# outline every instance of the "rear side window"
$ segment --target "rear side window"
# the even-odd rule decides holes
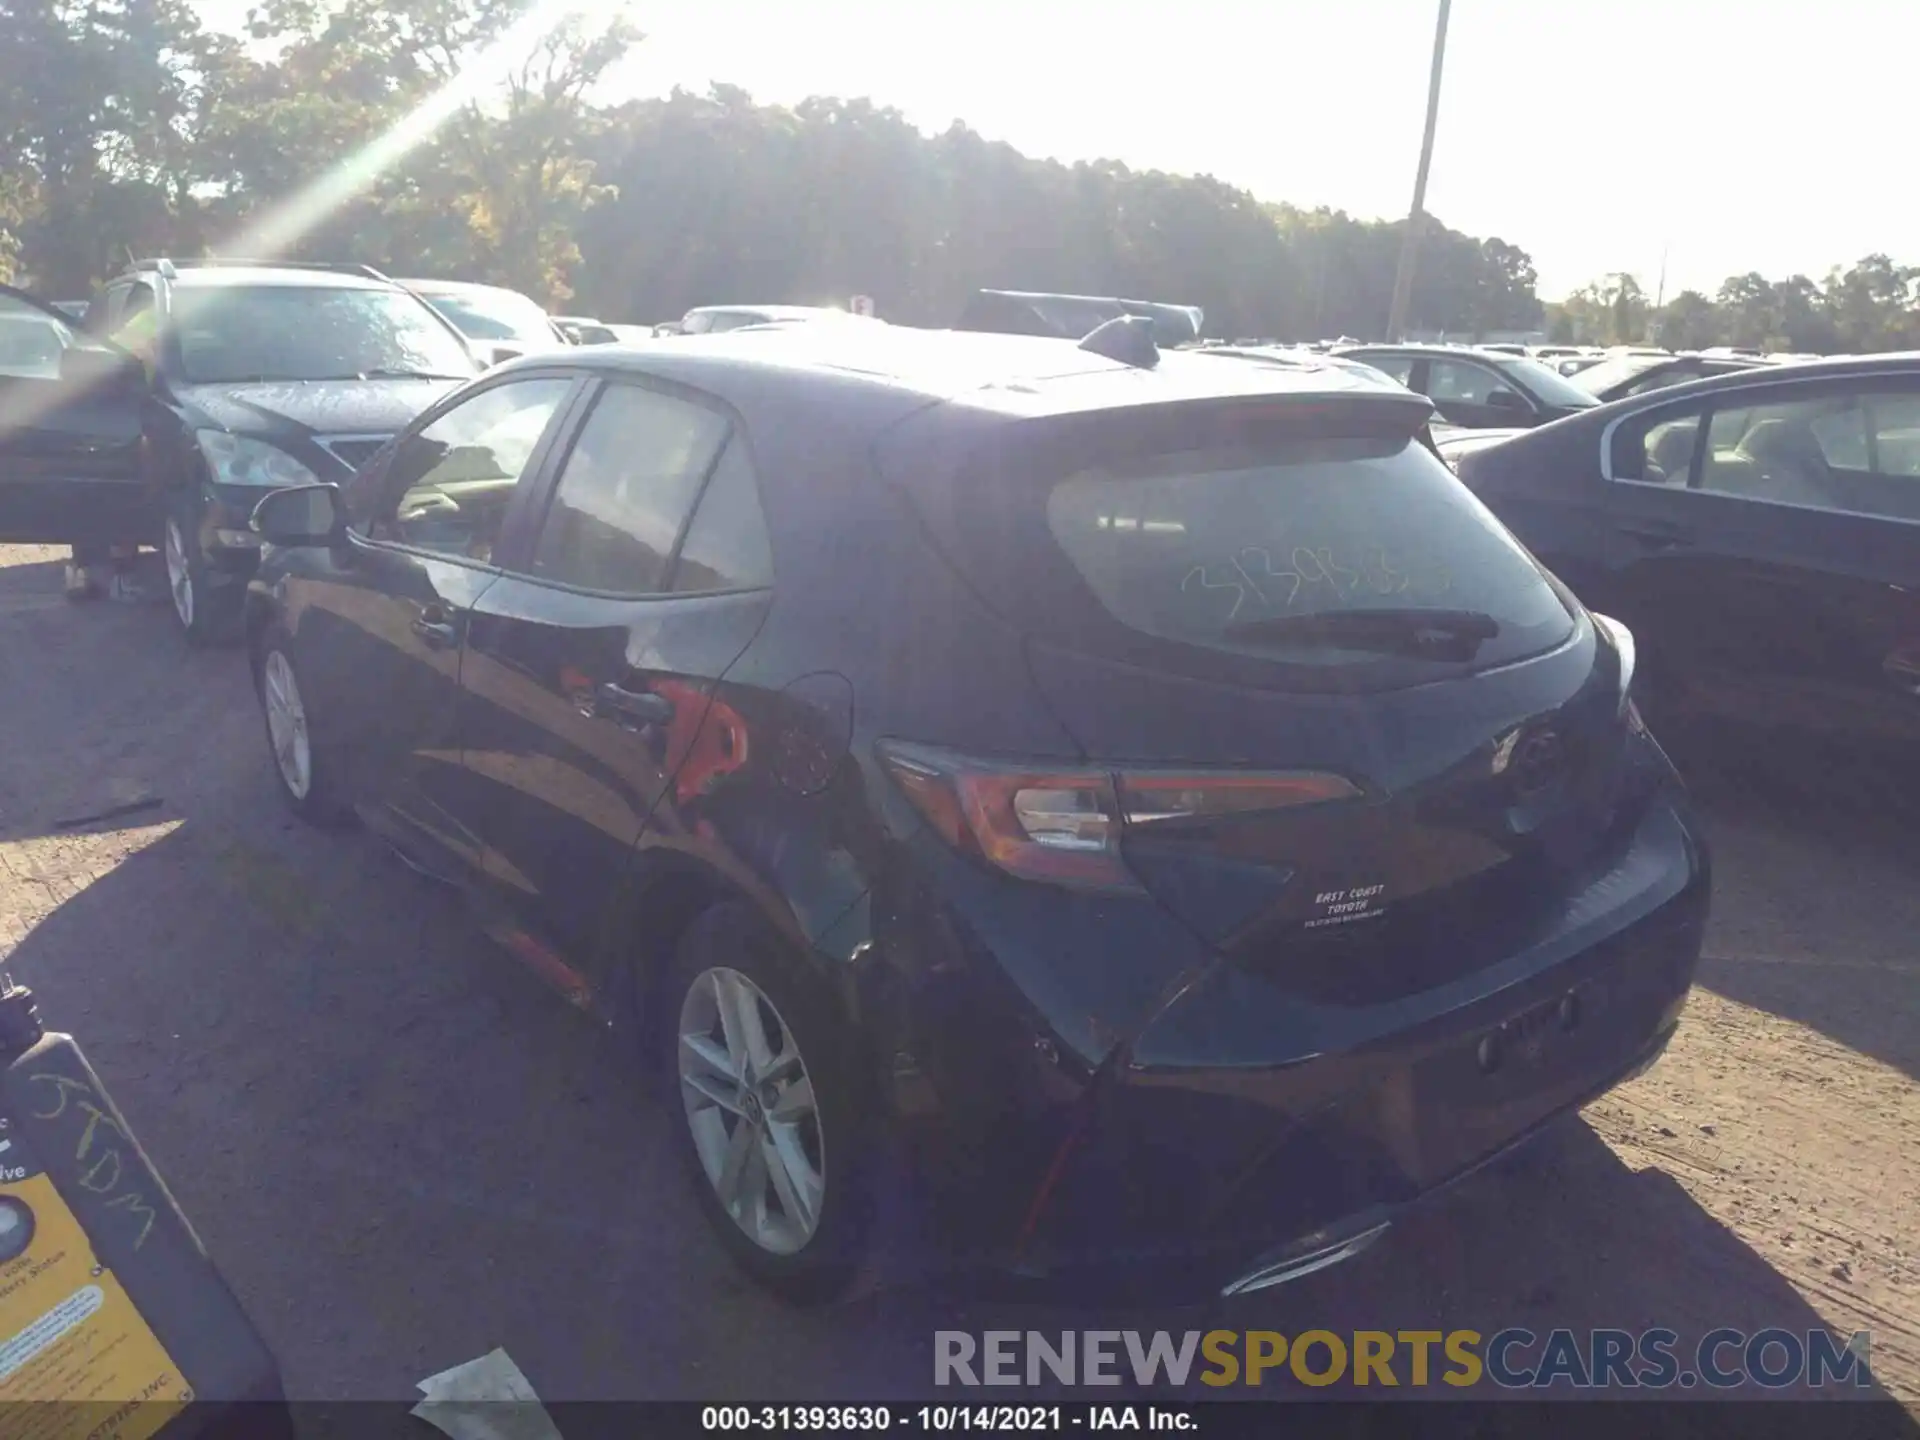
[[[677,397],[629,385],[612,385],[599,397],[565,462],[531,565],[535,576],[593,590],[626,594],[660,593],[675,542],[727,433],[729,423],[715,411]]]
[[[767,587],[772,581],[771,551],[752,467],[744,442],[736,435],[728,444],[714,470],[688,528],[674,572],[672,590],[678,593],[698,593]]]
[[[1376,665],[1390,657],[1416,659],[1432,651],[1483,667],[1547,648],[1567,637],[1572,619],[1525,552],[1421,444],[1405,439],[1323,438],[1251,449],[1220,448],[1163,454],[1086,469],[1053,482],[1045,499],[1047,526],[1062,555],[1109,614],[1128,629],[1166,641],[1302,666]]]

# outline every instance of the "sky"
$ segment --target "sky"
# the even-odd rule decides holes
[[[1427,210],[1455,229],[1507,239],[1534,256],[1543,296],[1554,299],[1612,270],[1633,272],[1650,294],[1684,288],[1712,291],[1730,273],[1824,274],[1877,250],[1920,261],[1920,210],[1902,160],[1911,126],[1911,65],[1920,48],[1920,11],[1904,0],[1823,0],[1818,6],[1741,0],[1454,0]],[[1364,218],[1405,213],[1411,201],[1438,0],[1025,0],[676,0],[635,0],[645,40],[608,83],[609,99],[733,83],[763,102],[791,103],[812,94],[870,97],[933,132],[957,119],[1028,154],[1070,161],[1110,156],[1135,168],[1211,174],[1267,200],[1335,207]],[[207,23],[234,26],[247,0],[204,0]]]

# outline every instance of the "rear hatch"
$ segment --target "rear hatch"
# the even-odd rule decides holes
[[[907,482],[935,542],[989,604],[1024,628],[1032,682],[1096,769],[1112,774],[1119,852],[1147,890],[1232,957],[1300,997],[1340,1007],[1382,1004],[1494,962],[1574,892],[1614,839],[1614,783],[1626,734],[1619,657],[1608,639],[1417,438],[1426,407],[1387,395],[1193,402],[1022,420],[1000,427],[958,474]]]

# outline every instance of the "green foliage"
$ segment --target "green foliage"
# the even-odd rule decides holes
[[[1217,333],[1297,337],[1382,331],[1400,226],[1267,205],[1217,179],[1033,160],[960,126],[931,138],[869,100],[812,99],[793,107],[761,106],[733,87],[612,106],[596,103],[595,86],[640,38],[618,5],[583,7],[545,32],[523,27],[533,0],[261,0],[241,37],[205,33],[185,0],[0,0],[9,63],[0,72],[0,134],[14,163],[0,170],[0,265],[13,264],[43,289],[78,295],[119,267],[127,254],[273,249],[297,259],[351,258],[395,271],[492,280],[618,319],[665,318],[700,302],[875,297],[884,316],[942,322],[979,286],[1135,294],[1203,305]],[[1459,333],[1529,326],[1539,317],[1531,258],[1506,242],[1468,237],[1429,221],[1414,299],[1415,325]],[[429,112],[438,120],[409,146],[390,142]]]
[[[1728,277],[1712,297],[1687,289],[1654,311],[1631,276],[1617,273],[1588,285],[1549,309],[1552,339],[1606,344],[1652,342],[1678,351],[1722,345],[1800,353],[1868,353],[1920,348],[1920,268],[1896,265],[1887,255],[1875,254],[1843,270],[1836,267],[1822,284],[1800,274],[1776,281],[1754,272]]]

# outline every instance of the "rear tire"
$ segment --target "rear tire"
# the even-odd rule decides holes
[[[261,703],[272,769],[282,798],[299,817],[318,828],[339,829],[350,823],[354,813],[337,786],[331,761],[312,734],[310,717],[285,632],[276,625],[266,631],[257,650],[255,668],[256,690]]]
[[[736,1264],[754,1281],[793,1303],[813,1305],[844,1292],[864,1251],[871,1212],[870,1105],[857,1063],[854,1036],[826,989],[744,904],[724,903],[696,915],[678,940],[658,1011],[658,1069],[674,1118],[686,1171],[704,1215]]]

